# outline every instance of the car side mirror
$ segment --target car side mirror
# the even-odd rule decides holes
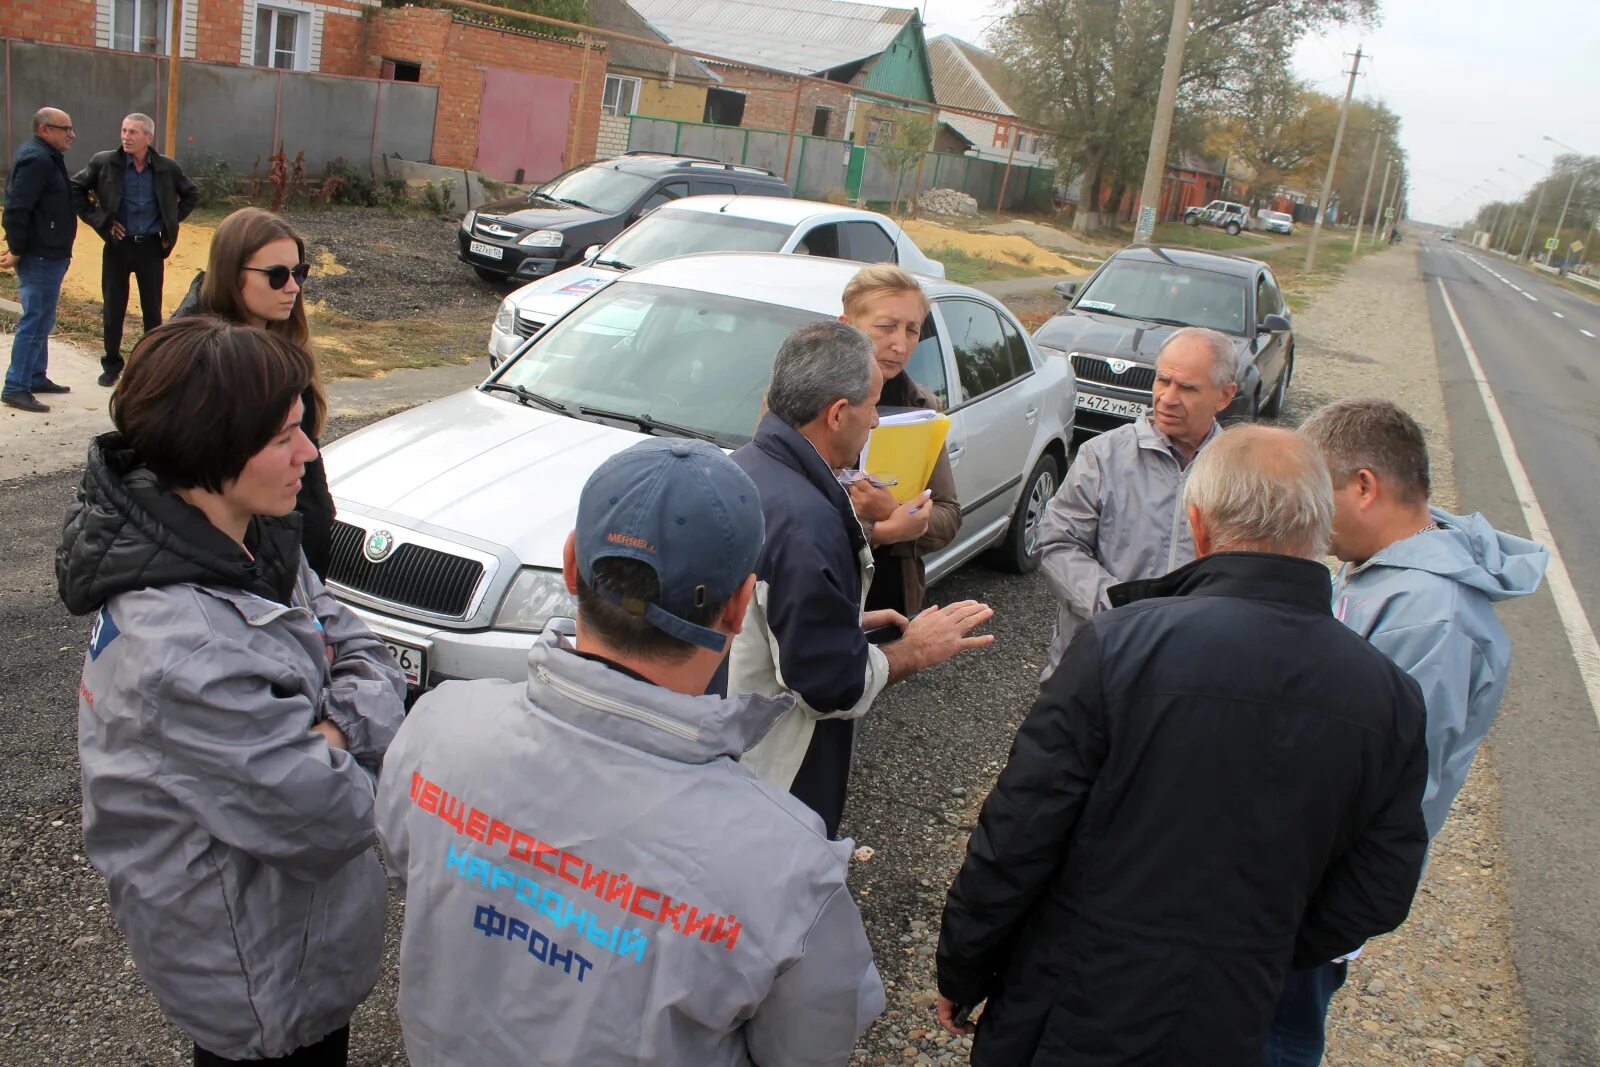
[[[1058,283],[1054,287],[1054,292],[1068,300],[1072,299],[1076,295],[1080,283],[1068,281],[1063,281]]]
[[[1280,333],[1289,331],[1292,327],[1286,316],[1274,313],[1266,315],[1259,328],[1260,332]]]
[[[583,257],[583,262],[587,265],[592,265],[597,258],[603,246],[599,244],[594,244],[586,248]]]

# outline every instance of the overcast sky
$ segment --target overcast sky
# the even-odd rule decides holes
[[[1541,173],[1539,166],[1518,158],[1519,152],[1546,166],[1561,149],[1542,139],[1546,134],[1588,154],[1600,155],[1600,5],[1594,0],[1523,0],[1511,6],[1469,4],[1463,0],[1386,0],[1378,29],[1343,28],[1303,42],[1295,56],[1296,72],[1330,94],[1342,94],[1349,60],[1342,55],[1362,43],[1371,60],[1364,59],[1356,97],[1382,97],[1403,121],[1402,139],[1412,168],[1411,209],[1415,218],[1446,223],[1464,220],[1484,201],[1520,193]],[[1004,0],[925,0],[929,36],[946,33],[978,42],[994,19],[1009,6]],[[1495,182],[1497,187],[1467,191],[1480,181]]]

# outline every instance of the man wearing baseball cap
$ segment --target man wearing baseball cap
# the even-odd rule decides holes
[[[565,583],[578,599],[576,642],[534,646],[526,681],[449,682],[421,697],[387,753],[379,788],[378,827],[391,875],[406,893],[399,1005],[409,1060],[419,1067],[466,1063],[843,1065],[885,999],[858,911],[844,884],[851,843],[828,841],[819,817],[786,792],[757,779],[738,760],[792,705],[792,697],[702,696],[738,633],[754,589],[764,521],[756,487],[720,450],[706,442],[652,438],[606,460],[587,481],[564,553]]]

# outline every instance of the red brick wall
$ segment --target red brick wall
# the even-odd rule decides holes
[[[194,31],[195,59],[234,64],[239,64],[244,15],[243,0],[199,0]]]
[[[0,0],[0,36],[43,42],[95,47],[96,9],[93,0]]]
[[[422,82],[440,86],[433,150],[435,164],[471,168],[476,158],[478,116],[485,68],[512,70],[584,82],[573,92],[568,125],[570,139],[576,126],[576,141],[567,158],[574,163],[595,158],[607,52],[599,41],[589,50],[585,74],[585,50],[578,42],[494,29],[463,22],[448,12],[422,8],[370,10],[364,20],[365,34],[343,73],[378,75],[384,57],[420,62]],[[323,49],[324,69],[332,70],[333,52],[326,40]]]
[[[833,108],[828,137],[844,138],[850,95],[849,87],[843,84],[814,81],[721,65],[717,65],[717,71],[724,79],[721,87],[746,93],[745,109],[740,126],[788,131],[792,126],[801,133],[810,133],[816,106],[825,106]],[[795,87],[801,85],[798,115],[795,110]]]

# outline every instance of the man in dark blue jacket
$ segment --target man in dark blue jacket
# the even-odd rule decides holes
[[[730,656],[728,693],[793,694],[795,703],[745,756],[743,763],[758,776],[792,793],[820,815],[830,838],[837,834],[846,796],[856,719],[865,714],[882,687],[970,648],[990,644],[992,636],[968,637],[968,632],[992,616],[992,609],[974,600],[928,609],[909,621],[893,609],[862,613],[873,557],[838,471],[854,464],[876,422],[882,379],[867,336],[846,323],[831,320],[800,327],[786,339],[775,360],[765,412],[752,442],[731,453],[759,490],[767,537],[756,565],[757,588]],[[893,626],[902,630],[898,641],[870,646],[863,630]]]
[[[48,338],[53,329],[61,285],[69,264],[76,227],[63,155],[76,137],[71,118],[59,109],[44,107],[33,115],[33,137],[19,147],[12,160],[0,222],[7,250],[0,257],[0,269],[15,269],[23,311],[12,345],[12,353],[0,401],[19,410],[40,413],[51,410],[35,394],[68,392],[70,388],[54,383],[47,376]]]
[[[71,180],[75,213],[106,240],[102,261],[103,331],[104,353],[99,385],[113,386],[124,366],[121,346],[129,296],[129,274],[136,280],[145,332],[160,324],[165,259],[175,247],[180,223],[199,203],[199,190],[173,159],[158,154],[152,147],[156,126],[150,116],[132,112],[121,121],[119,148],[95,154]]]

